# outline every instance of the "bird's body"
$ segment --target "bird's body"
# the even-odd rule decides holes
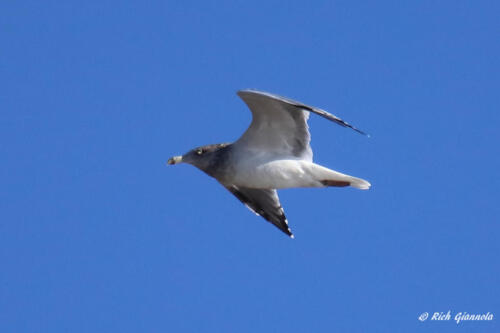
[[[198,147],[183,155],[169,159],[169,165],[184,162],[191,164],[215,178],[251,210],[272,223],[293,238],[277,194],[276,189],[303,187],[339,187],[350,186],[361,189],[367,189],[371,186],[367,181],[338,172],[316,164],[312,160],[313,155],[310,145],[310,136],[307,124],[308,114],[312,112],[337,123],[345,127],[349,127],[359,132],[364,133],[335,116],[326,112],[280,96],[252,90],[245,90],[237,93],[247,104],[252,112],[253,118],[251,125],[238,141],[231,144],[226,143]]]
[[[280,189],[291,188],[314,187],[326,187],[325,181],[347,181],[352,186],[364,189],[370,187],[366,181],[337,172],[308,161],[297,159],[272,159],[268,158],[260,159],[253,159],[240,161],[239,167],[236,167],[237,171],[228,183],[244,187],[266,189]]]

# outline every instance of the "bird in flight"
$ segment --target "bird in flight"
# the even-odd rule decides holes
[[[314,163],[307,121],[311,112],[365,135],[365,133],[330,113],[281,96],[254,90],[242,90],[237,93],[247,105],[252,113],[252,121],[249,127],[236,142],[207,145],[195,148],[183,155],[171,157],[167,163],[171,165],[182,163],[191,164],[215,179],[220,183],[252,211],[271,223],[292,238],[294,237],[290,229],[277,193],[277,189],[308,187],[341,187],[350,186],[364,190],[369,189],[370,185],[368,181],[335,171]]]

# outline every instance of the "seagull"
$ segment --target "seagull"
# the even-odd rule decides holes
[[[311,112],[366,136],[367,134],[328,112],[275,94],[255,90],[241,90],[236,93],[247,105],[252,113],[252,121],[249,127],[237,141],[230,143],[211,144],[195,148],[183,155],[171,157],[167,163],[171,165],[182,163],[191,164],[215,179],[253,212],[271,223],[292,238],[294,238],[278,196],[276,189],[312,187],[344,187],[349,186],[364,190],[369,189],[371,185],[368,181],[335,171],[314,163],[307,121]]]

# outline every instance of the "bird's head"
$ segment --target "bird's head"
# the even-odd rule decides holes
[[[169,158],[167,164],[172,165],[182,163],[187,163],[192,165],[198,168],[203,171],[207,172],[211,165],[215,163],[217,159],[217,152],[229,145],[228,143],[222,143],[220,144],[214,144],[197,147],[189,151],[181,156],[176,156]]]

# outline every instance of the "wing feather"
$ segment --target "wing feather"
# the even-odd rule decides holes
[[[252,121],[249,127],[236,143],[250,150],[263,151],[270,153],[278,157],[294,157],[312,161],[312,150],[310,146],[310,135],[307,123],[310,112],[317,114],[344,127],[350,128],[362,134],[367,135],[366,133],[358,129],[336,116],[321,109],[309,106],[299,102],[280,96],[264,92],[253,90],[242,90],[237,93],[248,106],[252,113]]]
[[[284,211],[280,203],[276,190],[262,189],[255,189],[235,186],[235,185],[224,186],[248,208],[253,212],[267,220],[289,236],[293,238],[293,234],[288,226],[288,222],[284,213]]]
[[[252,95],[257,95],[262,97],[260,98],[266,98],[279,101],[294,107],[314,113],[336,123],[341,126],[345,127],[350,128],[359,133],[364,135],[369,136],[368,134],[361,130],[355,127],[338,117],[324,110],[306,105],[300,102],[281,96],[274,94],[259,91],[255,90],[242,90],[238,91],[238,95],[244,100]]]

